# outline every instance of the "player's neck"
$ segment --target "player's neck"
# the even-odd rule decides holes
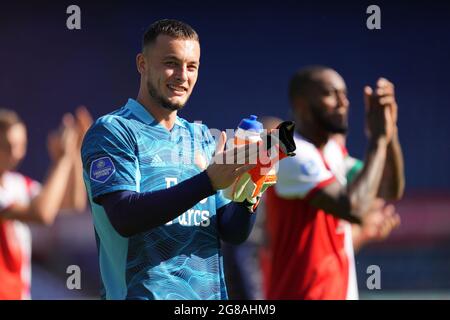
[[[312,124],[309,125],[305,123],[303,123],[298,129],[299,134],[312,143],[319,149],[323,149],[327,143],[330,138],[330,134],[317,126],[311,125]]]
[[[167,130],[171,131],[175,123],[177,115],[177,111],[169,110],[160,106],[156,103],[147,95],[141,94],[140,91],[136,100],[142,105],[146,108],[146,109],[158,123],[165,127]]]

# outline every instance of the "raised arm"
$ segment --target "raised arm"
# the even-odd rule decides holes
[[[376,95],[379,97],[380,104],[389,108],[394,125],[393,137],[388,146],[386,162],[384,169],[382,180],[379,190],[378,196],[387,200],[399,200],[403,194],[405,185],[404,164],[403,156],[401,146],[399,141],[397,124],[398,114],[398,108],[395,97],[395,89],[393,84],[386,79],[382,78],[377,83]]]
[[[82,141],[87,131],[93,122],[92,117],[87,108],[81,106],[76,109],[75,115],[77,134],[77,151],[74,155],[73,164],[71,169],[69,181],[66,187],[64,198],[62,205],[62,209],[66,209],[77,212],[85,212],[87,201],[87,196],[83,178],[83,167],[80,154]]]
[[[370,87],[366,87],[364,91],[366,105],[368,136],[369,134],[369,145],[366,155],[365,163],[361,172],[352,183],[345,187],[337,182],[332,183],[318,191],[311,200],[312,205],[334,215],[352,222],[360,223],[363,216],[368,212],[371,205],[377,195],[381,182],[382,176],[387,154],[387,146],[391,142],[394,132],[394,126],[391,113],[389,108],[381,104],[378,97],[374,95]]]
[[[57,147],[55,156],[47,177],[39,193],[28,205],[24,205],[13,203],[0,213],[0,217],[6,219],[14,219],[26,222],[36,222],[48,225],[52,224],[61,207],[64,195],[64,192],[69,180],[71,168],[73,165],[74,154],[76,153],[76,132],[73,118],[70,114],[66,114],[63,119],[62,127],[60,133],[52,136],[51,140]]]

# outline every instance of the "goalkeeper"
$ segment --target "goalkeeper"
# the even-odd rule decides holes
[[[163,20],[153,23],[145,34],[143,40],[142,52],[137,55],[137,68],[140,75],[140,87],[137,99],[129,99],[125,106],[97,120],[86,135],[82,149],[84,178],[91,205],[98,247],[102,286],[102,298],[111,299],[228,299],[224,278],[220,239],[230,243],[242,243],[248,236],[254,223],[253,204],[232,202],[223,197],[221,190],[230,186],[239,176],[256,166],[249,163],[249,158],[256,156],[258,149],[252,144],[224,151],[227,136],[222,132],[217,146],[207,127],[189,122],[177,116],[177,112],[185,105],[196,83],[199,68],[200,48],[198,35],[188,24],[174,20]],[[225,163],[231,157],[234,161]]]

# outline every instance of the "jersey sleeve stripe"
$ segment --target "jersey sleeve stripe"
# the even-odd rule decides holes
[[[312,189],[308,192],[304,198],[305,201],[308,201],[312,199],[316,193],[317,192],[322,189],[334,182],[336,180],[335,176],[333,176],[323,181],[318,184]]]

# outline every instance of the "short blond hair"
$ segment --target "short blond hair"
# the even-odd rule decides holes
[[[0,129],[1,131],[5,131],[11,127],[17,124],[25,124],[16,112],[12,110],[1,108],[0,109]]]

